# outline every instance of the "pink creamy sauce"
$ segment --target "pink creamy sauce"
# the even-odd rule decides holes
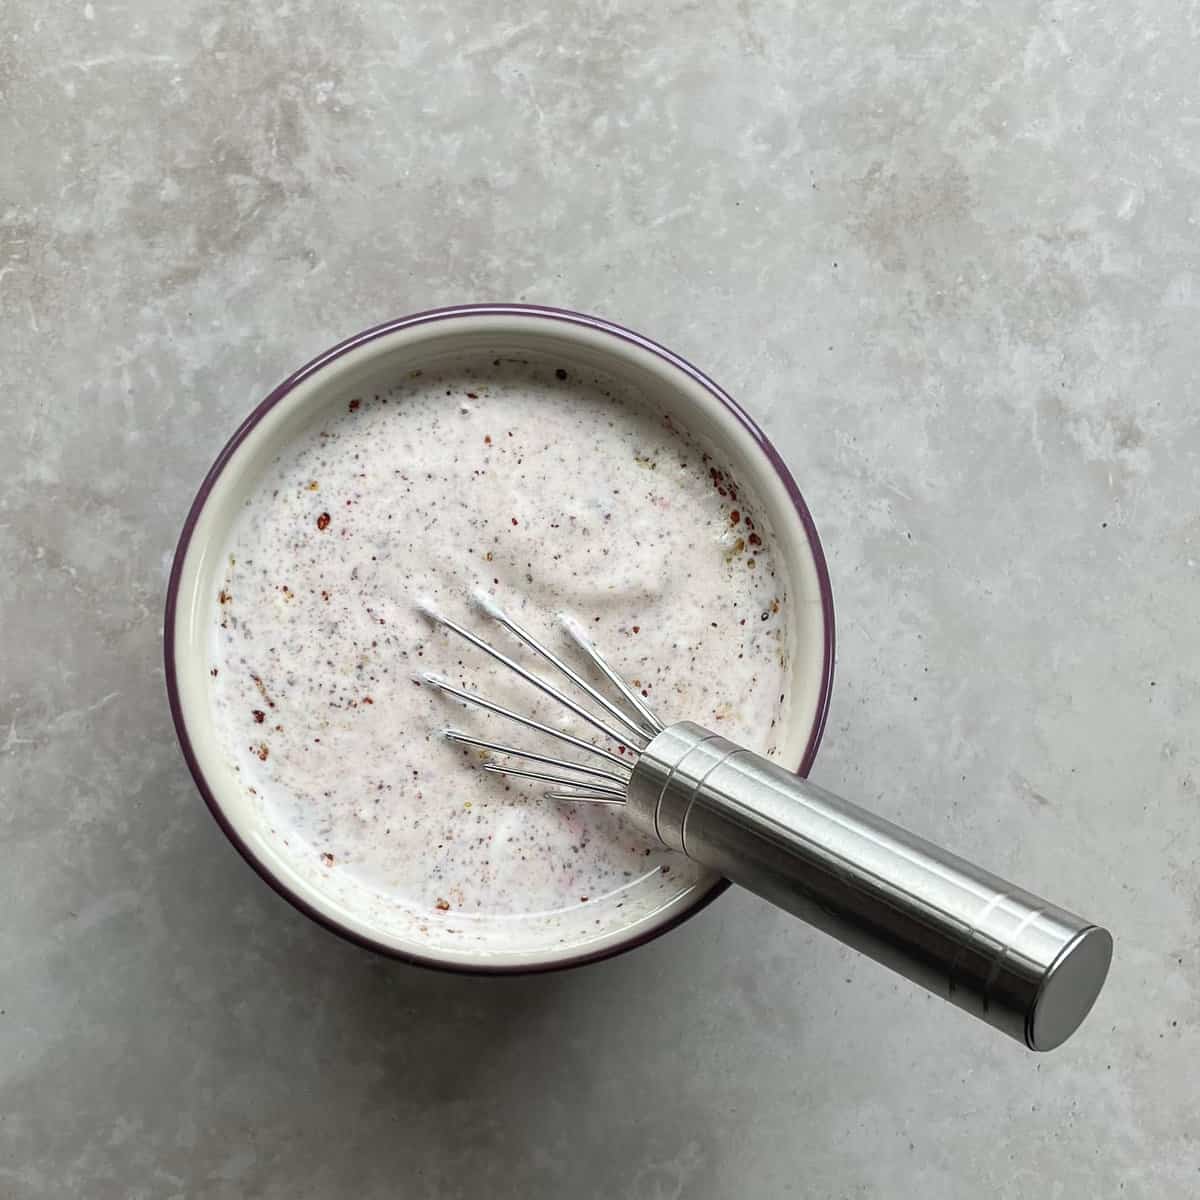
[[[785,583],[772,555],[770,531],[752,496],[681,430],[604,379],[552,364],[488,359],[449,371],[416,373],[388,393],[356,395],[299,438],[272,464],[240,514],[224,550],[226,569],[212,608],[210,686],[218,734],[276,850],[318,882],[408,917],[413,931],[450,921],[508,921],[572,909],[627,891],[644,905],[665,903],[700,877],[690,862],[652,846],[609,806],[548,802],[542,788],[478,771],[478,753],[450,745],[439,733],[448,725],[501,741],[560,753],[512,723],[456,704],[412,678],[426,669],[591,740],[592,731],[455,636],[432,627],[415,606],[423,598],[525,662],[526,652],[471,602],[482,588],[550,645],[571,657],[554,615],[570,612],[664,722],[690,718],[762,752],[772,750],[788,672]]]

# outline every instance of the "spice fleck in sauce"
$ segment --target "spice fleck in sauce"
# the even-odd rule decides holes
[[[664,721],[692,719],[755,749],[770,752],[787,682],[786,592],[772,556],[772,535],[754,497],[671,421],[608,382],[566,366],[487,358],[448,370],[415,372],[390,391],[349,396],[272,462],[242,510],[224,550],[227,567],[212,598],[209,687],[219,732],[275,855],[365,920],[434,947],[490,952],[578,943],[645,917],[702,879],[695,866],[650,844],[608,806],[549,802],[538,786],[473,770],[479,756],[439,737],[447,724],[499,741],[562,753],[501,718],[460,707],[413,678],[427,669],[583,737],[592,731],[449,632],[433,628],[416,607],[424,599],[525,662],[525,650],[471,604],[481,588],[552,646],[565,648],[554,614],[570,612]]]

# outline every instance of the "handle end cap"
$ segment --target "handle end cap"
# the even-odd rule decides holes
[[[1047,1051],[1058,1047],[1072,1035],[1089,1013],[1106,979],[1113,952],[1113,938],[1107,930],[1098,926],[1090,926],[1079,933],[1060,953],[1043,980],[1026,1024],[1026,1043],[1033,1051]]]

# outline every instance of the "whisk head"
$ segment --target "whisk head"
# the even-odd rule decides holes
[[[544,793],[549,800],[624,803],[633,766],[640,751],[665,728],[632,686],[600,654],[578,622],[564,614],[559,621],[572,642],[619,694],[625,704],[619,704],[602,693],[569,664],[516,621],[485,592],[479,591],[473,596],[480,611],[506,629],[596,706],[603,715],[584,705],[574,695],[527,668],[466,627],[449,618],[426,601],[418,605],[426,618],[458,635],[593,728],[624,755],[524,715],[432,672],[421,673],[418,679],[467,704],[487,710],[596,758],[603,766],[561,758],[477,737],[451,727],[443,732],[449,741],[556,771],[517,767],[489,757],[482,766],[488,772],[554,785]]]

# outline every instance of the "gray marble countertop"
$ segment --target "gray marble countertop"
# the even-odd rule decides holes
[[[382,4],[12,0],[0,7],[0,548],[0,847],[0,1196],[16,1200],[210,1198],[913,1197],[1193,1197],[1200,1188],[1200,695],[1200,413],[1196,363],[1200,302],[1200,24],[1194,5],[1138,0],[1128,4],[710,3]],[[492,981],[431,974],[370,957],[317,928],[269,892],[227,843],[200,802],[177,751],[165,703],[160,648],[164,584],[178,527],[204,470],[249,407],[297,364],[356,329],[417,308],[476,299],[521,299],[598,312],[648,333],[700,364],[742,400],[776,440],[812,506],[829,556],[840,626],[835,701],[814,778],[1112,926],[1118,951],[1109,985],[1084,1029],[1058,1053],[1036,1057],[745,894],[731,893],[677,932],[622,959],[555,977]]]

